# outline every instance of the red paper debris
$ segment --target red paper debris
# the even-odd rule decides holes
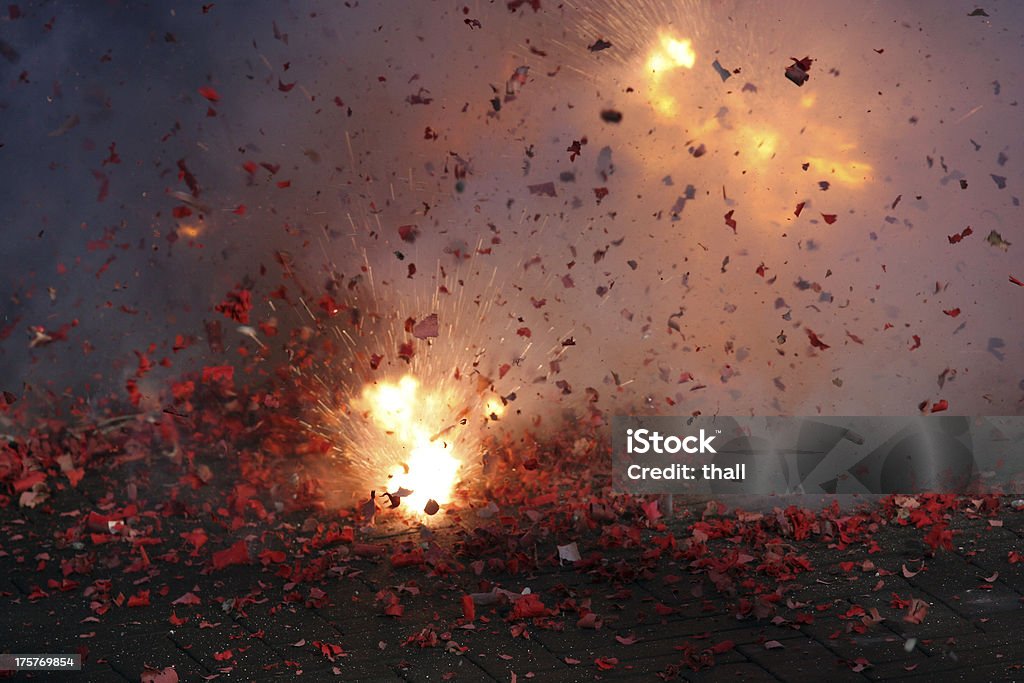
[[[213,87],[207,86],[203,86],[198,89],[199,94],[211,102],[217,103],[220,99],[220,95]]]
[[[816,348],[824,350],[831,348],[820,339],[816,333],[809,328],[804,328],[807,334],[811,345]]]
[[[240,540],[227,549],[214,553],[212,559],[214,569],[222,569],[232,565],[249,563],[249,555],[247,546],[245,541]]]

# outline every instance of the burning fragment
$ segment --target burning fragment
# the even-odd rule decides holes
[[[785,77],[795,84],[800,87],[809,79],[809,71],[813,62],[813,59],[806,57],[802,59],[791,58],[794,62],[785,69]]]

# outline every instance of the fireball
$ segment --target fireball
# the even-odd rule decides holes
[[[430,499],[442,505],[452,502],[453,490],[459,481],[463,462],[455,452],[454,444],[446,440],[447,424],[450,420],[454,397],[441,390],[425,390],[414,376],[406,374],[396,382],[381,382],[368,385],[353,405],[367,423],[368,446],[377,450],[373,457],[379,464],[385,490],[400,500],[400,505],[412,512],[423,512]]]

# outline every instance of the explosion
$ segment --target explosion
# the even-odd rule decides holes
[[[446,440],[444,421],[453,411],[453,397],[451,392],[422,390],[418,380],[411,375],[405,375],[396,383],[384,382],[367,386],[353,406],[369,424],[380,443],[374,444],[380,462],[382,474],[387,473],[386,490],[414,511],[423,511],[431,499],[441,506],[451,501],[463,464],[452,443]]]
[[[511,315],[500,325],[485,325],[495,307],[508,305],[503,283],[496,283],[496,271],[471,271],[453,266],[451,272],[438,265],[436,290],[429,299],[413,297],[392,306],[386,288],[392,279],[377,279],[373,270],[367,267],[360,285],[331,301],[332,322],[308,333],[323,342],[323,352],[300,377],[315,407],[302,424],[330,445],[331,457],[311,465],[338,495],[331,504],[349,506],[375,492],[376,504],[400,514],[432,516],[442,507],[458,503],[481,464],[482,444],[489,430],[505,428],[520,413],[517,392],[522,389],[525,372],[541,372],[548,366],[524,364],[536,339],[554,341],[554,332],[530,331]],[[568,347],[555,343],[549,358],[558,360]]]
[[[668,116],[675,114],[677,105],[676,100],[673,96],[663,92],[663,82],[665,75],[679,68],[692,69],[696,60],[696,54],[689,39],[677,39],[665,34],[661,34],[659,45],[651,52],[646,65],[649,75],[653,106],[660,114]]]
[[[791,88],[781,77],[781,65],[774,74],[786,87],[777,82],[755,87],[747,78],[756,78],[756,71],[737,64],[738,56],[721,57],[734,69],[728,69],[716,61],[698,59],[698,52],[707,49],[698,29],[691,38],[679,37],[660,27],[657,38],[646,48],[646,57],[632,67],[641,66],[648,85],[647,105],[662,123],[687,135],[686,145],[694,158],[708,155],[730,163],[722,169],[732,195],[747,195],[759,216],[782,225],[789,221],[795,202],[790,198],[802,194],[805,179],[801,174],[811,169],[835,185],[857,190],[872,180],[873,168],[847,130],[826,122],[835,110],[831,103],[820,103],[815,93],[802,94],[798,99],[801,115],[794,116]],[[773,183],[749,182],[749,178],[763,178],[771,172]],[[665,159],[667,172],[676,161],[673,155]],[[658,149],[651,149],[648,157],[659,155]],[[742,182],[743,190],[735,189]]]

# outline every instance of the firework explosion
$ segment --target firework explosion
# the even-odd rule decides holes
[[[324,473],[326,479],[354,496],[364,496],[367,491],[379,492],[389,508],[397,508],[404,500],[404,510],[416,513],[452,502],[457,484],[479,474],[483,438],[492,425],[516,413],[519,369],[531,361],[532,336],[510,318],[504,329],[484,324],[495,317],[494,308],[508,304],[495,284],[496,272],[475,275],[483,284],[474,288],[474,279],[447,278],[439,266],[436,291],[429,301],[399,306],[389,312],[365,311],[332,301],[330,307],[333,315],[345,308],[356,325],[329,324],[319,332],[341,343],[309,371],[309,395],[316,396],[317,409],[305,425],[332,443],[337,471]],[[368,300],[379,306],[388,299],[377,294],[372,272],[367,270]],[[566,348],[560,345],[545,356],[556,361]]]
[[[974,678],[1012,679],[1022,658],[982,640],[1019,625],[1022,501],[971,488],[979,482],[1020,489],[1012,425],[1024,391],[1018,244],[1022,4],[804,3],[716,0],[504,0],[495,3],[311,2],[296,4],[10,3],[0,15],[0,159],[5,165],[5,294],[0,307],[0,593],[11,652],[78,651],[88,680],[175,681],[301,673],[350,679],[585,680],[650,673],[668,681],[716,666],[715,677],[785,680],[870,672],[877,679],[946,673],[957,664],[947,653],[965,631]],[[684,425],[731,475],[667,493],[653,474],[676,469],[635,461],[651,488],[624,486],[616,438],[625,415],[639,427]],[[897,494],[858,508],[849,500],[885,486],[957,492]],[[867,414],[889,417],[836,427],[829,416]],[[725,459],[738,453],[758,462],[732,471]]]

